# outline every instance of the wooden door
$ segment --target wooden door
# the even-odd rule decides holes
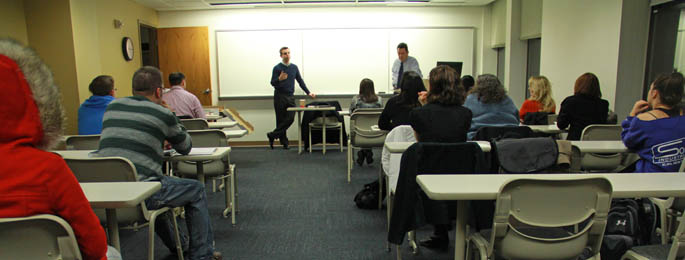
[[[157,28],[157,34],[159,53],[159,66],[164,75],[164,79],[165,87],[170,87],[168,80],[168,75],[173,72],[182,72],[186,77],[186,89],[198,97],[203,106],[210,106],[212,101],[209,56],[208,26],[202,27]]]

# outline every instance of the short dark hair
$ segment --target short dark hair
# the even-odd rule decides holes
[[[144,66],[137,70],[134,74],[132,81],[132,86],[133,92],[138,92],[146,94],[151,94],[158,88],[162,88],[163,83],[162,80],[162,74],[160,70],[154,67],[150,66]]]
[[[92,95],[101,96],[106,96],[110,94],[114,87],[114,81],[112,77],[108,75],[100,75],[93,79],[91,83],[89,85],[89,91],[94,94]]]
[[[282,47],[281,47],[279,51],[279,56],[283,55],[282,54],[282,51],[286,49],[290,49],[286,46]]]
[[[168,77],[170,85],[173,86],[179,85],[185,79],[185,75],[183,73],[179,72],[175,72],[168,75],[170,76]]]
[[[684,79],[682,74],[678,72],[676,72],[669,74],[663,74],[659,75],[653,83],[653,88],[659,92],[661,101],[662,104],[669,106],[673,108],[679,106],[681,101],[684,89]]]
[[[465,92],[469,92],[470,89],[475,85],[475,81],[473,77],[469,75],[466,75],[461,78],[461,83],[463,87]]]
[[[592,73],[588,72],[578,77],[575,83],[574,88],[574,94],[582,94],[600,98],[602,97],[599,81],[596,75]]]
[[[402,42],[398,44],[397,49],[405,49],[408,53],[408,47],[406,43]]]
[[[418,93],[422,91],[426,91],[422,78],[416,72],[412,71],[407,71],[402,74],[401,82],[399,83],[401,91],[400,90],[398,105],[411,108],[420,106],[418,99]]]
[[[471,89],[470,93],[475,94],[479,101],[485,104],[495,103],[499,103],[507,97],[506,91],[503,86],[501,82],[495,75],[489,74],[478,75],[476,82],[476,86]]]
[[[432,69],[429,75],[429,82],[430,90],[428,91],[427,102],[430,103],[436,103],[446,105],[459,105],[463,104],[464,98],[464,91],[460,84],[460,80],[457,75],[456,70],[446,65],[441,65]]]

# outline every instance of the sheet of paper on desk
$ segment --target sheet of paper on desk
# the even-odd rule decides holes
[[[214,147],[212,148],[192,148],[189,154],[190,155],[209,155],[213,154],[216,150],[216,148]]]

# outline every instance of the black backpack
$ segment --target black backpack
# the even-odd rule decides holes
[[[364,185],[363,189],[355,195],[354,201],[359,209],[378,209],[379,187],[379,181],[375,181]],[[383,194],[383,199],[385,196],[385,191]]]
[[[620,259],[623,254],[633,246],[650,244],[654,242],[653,238],[656,225],[656,212],[653,204],[646,198],[644,199],[616,199],[612,200],[611,207],[609,211],[605,233],[600,252],[602,259]]]

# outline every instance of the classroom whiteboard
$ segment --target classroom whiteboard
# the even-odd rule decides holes
[[[424,78],[428,78],[430,70],[436,66],[437,61],[463,61],[462,75],[472,74],[474,67],[474,29],[462,27],[451,28],[415,28],[393,29],[384,28],[364,29],[301,29],[245,31],[216,31],[219,97],[261,97],[273,95],[273,88],[270,84],[271,73],[274,66],[280,62],[279,49],[284,46],[290,47],[292,63],[297,65],[309,90],[318,95],[341,95],[358,93],[360,81],[365,77],[373,80],[377,92],[391,92],[391,69],[393,62],[397,59],[396,46],[401,42],[408,43],[409,55],[415,57],[419,62]],[[295,95],[305,94],[296,83]]]

